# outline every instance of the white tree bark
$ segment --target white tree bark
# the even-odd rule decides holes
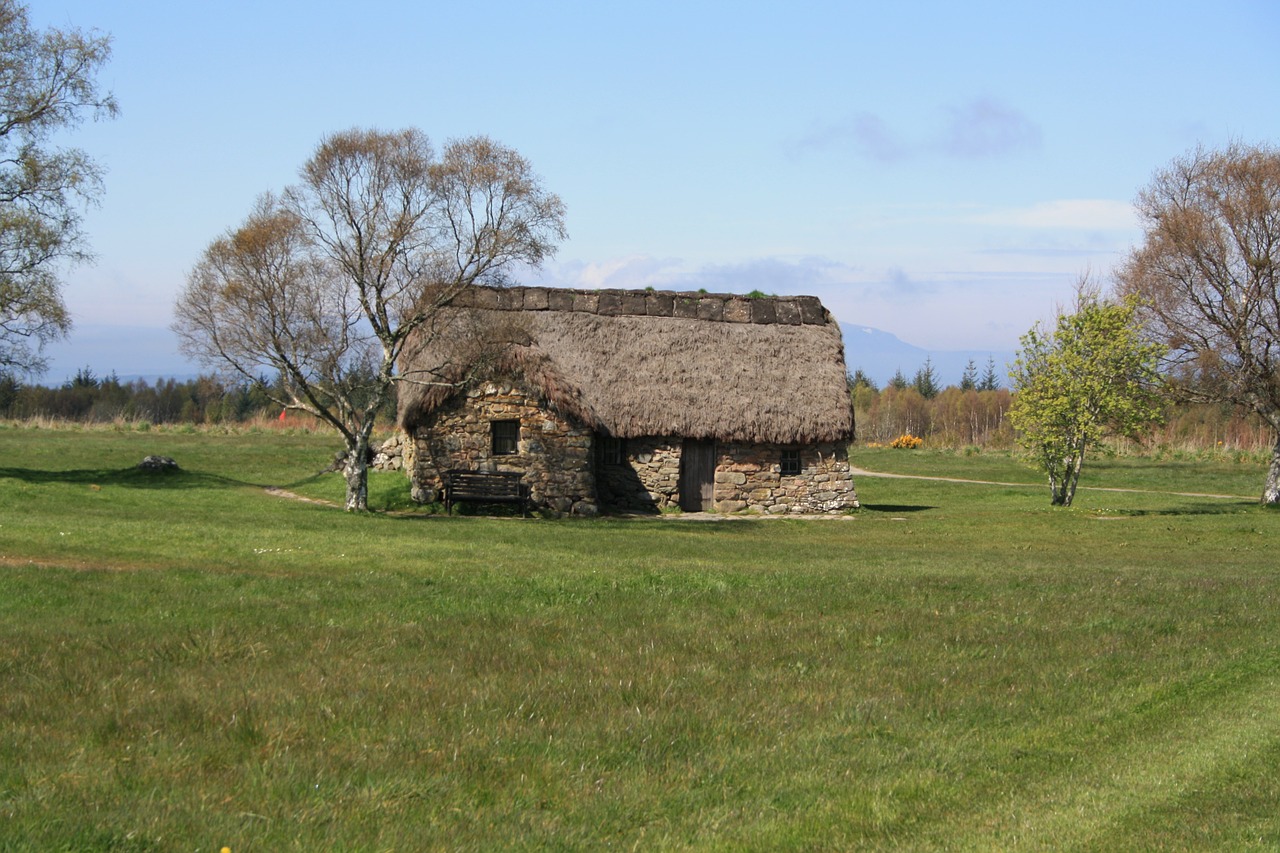
[[[1265,483],[1262,499],[1263,504],[1275,507],[1280,505],[1280,437],[1278,437],[1277,442],[1273,449],[1272,456]]]

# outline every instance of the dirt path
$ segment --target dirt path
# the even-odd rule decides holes
[[[875,472],[850,466],[850,473],[856,478],[860,477],[898,479],[909,479],[953,483],[1039,489],[1044,488],[1043,484],[1020,483],[966,479],[919,475],[912,475]],[[1080,486],[1079,490],[1121,493],[1148,494],[1165,494],[1183,497],[1235,500],[1252,500],[1257,496],[1186,492],[1168,492],[1153,490],[1123,488]]]
[[[963,484],[1035,489],[1045,488],[1043,484],[991,481],[934,476],[899,474],[872,471],[851,466],[850,473],[855,478],[906,479]],[[757,520],[764,518],[800,518],[828,520],[834,518],[847,519],[852,516],[807,515],[801,516],[788,514],[743,516],[712,513],[689,513],[642,517],[678,520],[709,521],[726,519]],[[1253,500],[1255,496],[1184,492],[1168,492],[1138,489],[1080,486],[1079,490],[1122,493],[1149,494],[1164,494],[1182,497],[1228,500]],[[306,497],[278,487],[265,487],[264,492],[276,497],[341,509],[341,505],[332,501]],[[424,517],[410,513],[389,512],[389,515]]]
[[[330,507],[341,508],[341,505],[331,501],[306,497],[298,494],[278,487],[268,486],[263,489],[268,494],[277,497]]]
[[[853,516],[845,515],[807,515],[789,514],[755,515],[723,514],[711,512],[699,512],[695,513],[677,513],[655,514],[641,513],[610,516],[614,518],[632,518],[644,520],[691,521],[755,521],[769,519],[841,520],[850,520]],[[342,505],[332,501],[306,497],[279,487],[269,486],[263,489],[266,494],[283,499],[303,502],[342,510]],[[394,510],[376,510],[380,514],[390,516],[422,519],[447,517]],[[491,516],[505,518],[508,516]]]

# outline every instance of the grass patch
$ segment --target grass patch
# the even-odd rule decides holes
[[[1210,454],[1204,458],[1108,454],[1100,452],[1086,457],[1080,480],[1080,489],[1126,489],[1240,496],[1260,496],[1269,459],[1244,455]],[[987,451],[971,454],[960,451],[923,449],[907,451],[884,448],[854,448],[851,452],[851,463],[869,471],[917,476],[944,477],[1043,486],[1047,501],[1048,487],[1043,474],[1013,453],[1005,451]]]
[[[335,449],[328,436],[106,433],[0,429],[0,849],[468,849],[637,847],[667,849],[1239,848],[1280,846],[1280,790],[1269,772],[1280,752],[1280,581],[1273,562],[1280,517],[1245,501],[1082,490],[1072,511],[1052,510],[1040,488],[864,478],[857,485],[867,509],[844,521],[537,520],[353,514],[265,494],[265,484],[317,494],[334,484],[315,475]],[[988,479],[1011,459],[935,455],[930,475]],[[1158,483],[1164,475],[1129,464],[1098,468],[1098,485]],[[132,470],[149,452],[173,456],[184,470],[164,478]],[[1188,493],[1215,470],[1192,464],[1166,480]],[[928,453],[885,451],[888,463],[927,459]]]

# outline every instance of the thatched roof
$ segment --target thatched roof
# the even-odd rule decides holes
[[[840,328],[815,297],[766,297],[755,299],[737,295],[640,291],[585,291],[545,288],[474,288],[464,292],[407,350],[400,368],[410,381],[401,387],[400,425],[410,430],[466,385],[478,381],[511,380],[541,396],[549,406],[601,432],[624,438],[658,435],[788,444],[851,438],[853,421]]]

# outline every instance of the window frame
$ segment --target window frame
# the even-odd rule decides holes
[[[507,456],[519,454],[520,430],[521,423],[519,419],[490,420],[491,441],[490,448],[491,456]]]
[[[626,463],[625,440],[621,438],[612,436],[599,436],[599,458],[601,466],[620,467]]]
[[[801,453],[799,448],[784,448],[780,450],[779,461],[779,472],[781,476],[797,476],[801,474],[803,469],[801,458]]]

